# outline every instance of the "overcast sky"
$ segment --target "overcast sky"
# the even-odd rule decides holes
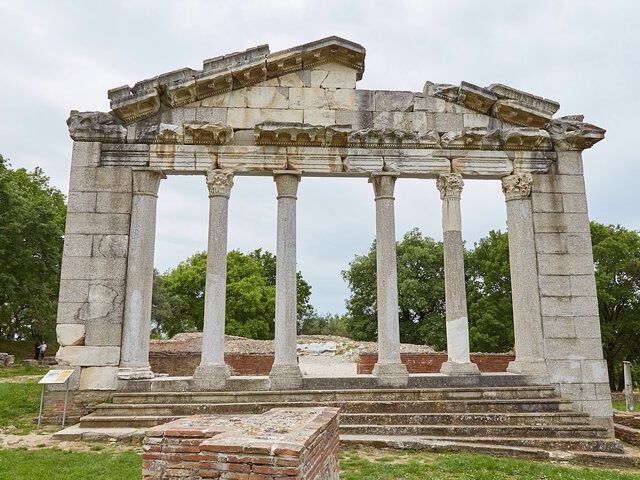
[[[106,90],[183,67],[201,68],[204,59],[267,43],[273,52],[336,34],[366,47],[365,73],[357,88],[421,91],[425,80],[456,84],[464,80],[483,86],[499,82],[560,102],[559,115],[584,114],[587,121],[607,129],[606,139],[584,154],[590,217],[595,220],[640,230],[640,170],[634,118],[639,106],[640,62],[640,1],[553,0],[543,1],[426,1],[271,0],[267,1],[141,0],[100,1],[74,0],[0,0],[0,152],[16,167],[42,167],[56,187],[67,193],[71,146],[65,122],[71,109],[109,111]],[[298,267],[312,287],[312,302],[320,312],[342,313],[349,291],[340,275],[355,255],[367,252],[375,233],[373,192],[365,179],[303,179],[299,189],[298,216]],[[204,177],[169,177],[160,188],[155,265],[162,272],[206,247],[208,203]],[[229,247],[248,251],[260,247],[275,252],[275,186],[270,178],[237,177],[230,203]],[[396,187],[397,238],[415,226],[434,238],[441,239],[440,201],[433,181],[400,180]],[[470,246],[491,229],[505,229],[505,204],[497,181],[467,181],[462,200],[464,238]]]

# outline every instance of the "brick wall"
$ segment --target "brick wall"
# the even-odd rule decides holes
[[[88,414],[94,409],[95,405],[109,401],[111,392],[101,391],[84,391],[70,390],[68,394],[66,421],[66,425],[70,425],[79,421],[80,417]],[[62,419],[65,391],[59,391],[47,390],[45,394],[42,424],[60,424]]]
[[[149,359],[152,371],[156,373],[164,373],[176,376],[191,376],[200,362],[201,356],[200,352],[182,352],[178,353],[164,352],[150,352]],[[273,354],[265,355],[257,355],[225,354],[225,361],[230,367],[235,375],[245,376],[252,375],[268,375],[271,369],[274,359]]]
[[[443,362],[447,361],[447,353],[415,354],[403,353],[400,358],[406,366],[409,373],[438,373]],[[471,354],[471,361],[477,364],[481,372],[505,372],[509,362],[515,359],[513,354],[477,354]],[[357,369],[357,374],[371,374],[374,366],[377,360],[377,354],[361,354],[358,356]]]
[[[212,415],[198,415],[156,427],[146,432],[143,449],[143,480],[174,479],[211,479],[270,480],[274,479],[337,480],[339,443],[338,430],[338,408],[274,408],[262,415],[249,415],[229,417]]]

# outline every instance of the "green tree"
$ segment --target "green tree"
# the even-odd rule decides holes
[[[640,362],[640,233],[620,226],[607,225],[591,222],[591,233],[595,265],[595,271],[604,355],[608,365],[610,381],[613,388],[622,386],[622,360]]]
[[[0,156],[0,336],[10,339],[22,339],[40,337],[54,338],[56,312],[66,212],[64,195],[58,190],[50,186],[48,178],[39,167],[32,172],[21,169],[11,169],[7,160]]]
[[[426,343],[437,349],[446,348],[444,313],[443,251],[442,244],[422,235],[418,230],[414,229],[404,235],[403,239],[397,245],[400,338],[403,343]],[[349,269],[342,272],[343,277],[348,283],[351,290],[351,295],[347,302],[349,332],[354,339],[371,341],[377,339],[376,271],[376,247],[374,242],[368,254],[356,257],[349,265]]]
[[[273,338],[274,332],[275,300],[275,256],[268,252],[257,250],[247,254],[236,251],[229,252],[227,258],[227,292],[226,315],[226,333],[252,338],[265,339]],[[194,331],[201,331],[203,327],[205,282],[206,282],[206,253],[200,251],[162,276],[156,283],[159,287],[159,294],[170,307],[154,314],[156,320],[158,333],[162,335],[172,336],[179,332]],[[312,309],[309,303],[311,288],[298,272],[298,315],[308,314]],[[158,310],[163,301],[160,297],[154,303],[154,310]]]
[[[473,249],[465,253],[465,271],[467,279],[467,295],[471,350],[477,352],[506,352],[511,350],[514,345],[510,271],[508,241],[508,234],[498,231],[490,231],[488,236],[481,239],[475,244]]]

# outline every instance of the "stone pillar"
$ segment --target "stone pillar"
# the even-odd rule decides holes
[[[373,374],[378,377],[378,384],[386,386],[405,386],[408,382],[408,372],[400,357],[400,344],[398,306],[397,267],[395,229],[394,200],[394,189],[397,175],[389,174],[372,174],[369,182],[373,184],[376,206],[376,254],[378,337],[378,359],[373,370]]]
[[[452,375],[474,375],[480,373],[477,365],[470,361],[469,337],[464,267],[464,246],[462,238],[461,227],[460,197],[464,183],[461,174],[452,173],[440,175],[436,184],[443,202],[442,211],[444,258],[447,345],[448,359],[441,367],[441,373]]]
[[[516,359],[508,365],[507,372],[531,375],[547,375],[547,370],[544,355],[544,343],[540,305],[536,251],[535,247],[531,198],[532,174],[524,172],[502,178],[502,189],[505,195],[506,204],[513,314]]]
[[[121,353],[118,375],[119,379],[144,379],[153,377],[149,362],[149,350],[155,238],[157,194],[161,178],[166,178],[160,170],[134,170],[130,235],[129,240],[125,305]]]
[[[226,384],[226,380],[230,375],[230,370],[224,359],[224,346],[226,303],[227,245],[228,213],[228,202],[233,182],[233,172],[229,170],[211,170],[207,176],[207,183],[210,201],[209,223],[204,321],[201,361],[194,374],[194,383],[200,388],[208,390],[222,389]]]
[[[271,389],[283,389],[300,388],[302,384],[302,374],[297,359],[296,341],[297,335],[297,288],[296,253],[296,210],[297,190],[300,179],[300,171],[275,171],[274,175],[277,191],[277,231],[276,276],[275,346],[275,359],[270,373]]]

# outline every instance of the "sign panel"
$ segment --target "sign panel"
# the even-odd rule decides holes
[[[51,370],[37,383],[42,384],[62,384],[66,382],[74,372],[75,370],[72,369],[68,370]]]

